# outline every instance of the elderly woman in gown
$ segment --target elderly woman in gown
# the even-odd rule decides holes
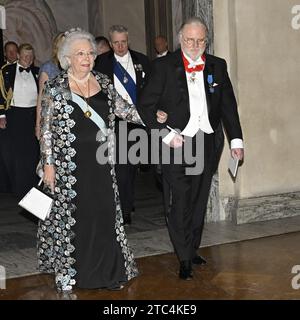
[[[75,286],[81,288],[96,288],[119,289],[127,282],[138,275],[137,267],[124,230],[113,158],[115,115],[131,122],[142,124],[134,106],[128,104],[119,96],[106,75],[92,71],[96,54],[96,46],[93,36],[87,32],[77,29],[66,33],[65,40],[59,48],[58,57],[63,71],[56,77],[46,83],[42,98],[41,127],[41,156],[44,172],[43,178],[46,189],[53,194],[54,202],[49,218],[40,222],[38,229],[38,266],[40,271],[54,274],[57,290],[62,291],[69,291]],[[97,148],[107,142],[109,161],[105,164],[99,164],[96,159]]]

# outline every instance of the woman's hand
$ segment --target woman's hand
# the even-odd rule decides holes
[[[44,165],[44,171],[43,180],[44,184],[50,188],[52,193],[54,193],[55,183],[55,169],[54,165]]]
[[[165,123],[167,121],[168,115],[168,114],[161,110],[158,110],[156,114],[157,118],[157,122],[161,123]]]

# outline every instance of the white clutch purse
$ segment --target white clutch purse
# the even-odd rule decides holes
[[[53,199],[35,187],[33,187],[22,199],[18,204],[20,206],[34,215],[40,219],[44,221],[47,217],[48,218],[52,207],[53,201]],[[39,186],[41,185],[42,181],[42,179],[41,179],[38,185]]]

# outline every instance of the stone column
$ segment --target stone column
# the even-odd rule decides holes
[[[88,18],[89,32],[91,32],[95,37],[99,36],[104,35],[104,6],[103,1],[88,0],[87,2]]]
[[[196,16],[202,18],[205,22],[208,28],[208,32],[209,42],[207,48],[207,52],[213,54],[213,1],[211,0],[182,0],[182,14],[183,20],[185,20],[191,17]]]
[[[182,0],[172,0],[172,15],[173,19],[172,23],[173,31],[173,51],[174,51],[179,47],[178,36],[178,31],[181,25],[183,20],[182,11]]]

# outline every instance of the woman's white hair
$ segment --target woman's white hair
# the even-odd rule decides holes
[[[72,45],[75,41],[82,40],[88,40],[91,44],[94,51],[96,52],[96,44],[94,36],[88,32],[83,30],[79,28],[74,28],[67,31],[65,33],[65,38],[61,45],[59,46],[57,56],[60,63],[61,68],[65,70],[68,70],[70,66],[67,58],[71,53],[71,49]]]

